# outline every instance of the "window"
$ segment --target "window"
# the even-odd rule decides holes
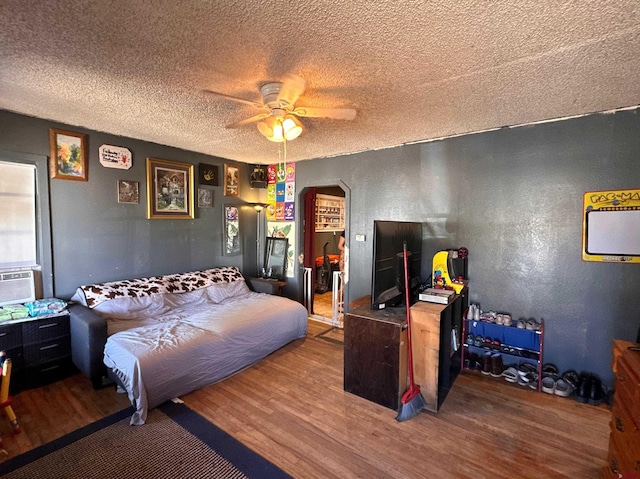
[[[15,269],[30,269],[34,271],[36,293],[37,297],[50,297],[54,296],[49,196],[48,169],[47,157],[0,150],[0,270]]]
[[[37,266],[36,211],[35,178],[36,170],[35,165],[16,163],[0,162],[0,269],[27,267]]]

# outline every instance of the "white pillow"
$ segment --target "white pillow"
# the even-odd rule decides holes
[[[103,302],[95,306],[94,310],[102,314],[109,316],[125,317],[138,316],[134,314],[143,311],[156,314],[169,308],[166,305],[162,294],[155,294],[150,296],[132,297],[121,297]]]
[[[216,303],[222,302],[231,297],[244,295],[250,292],[250,290],[243,279],[242,280],[238,280],[228,283],[221,283],[212,285],[205,288],[206,294],[211,302]]]

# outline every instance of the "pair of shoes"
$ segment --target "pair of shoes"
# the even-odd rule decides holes
[[[507,368],[502,374],[506,381],[512,383],[517,383],[518,381],[519,376],[518,372],[515,367],[510,366],[512,367]]]
[[[541,388],[543,392],[550,394],[554,394],[562,397],[566,397],[570,396],[573,390],[571,386],[562,378],[554,379],[553,376],[545,376],[542,380],[542,384]]]
[[[577,390],[580,384],[580,377],[576,371],[572,370],[567,370],[569,371],[564,372],[561,377],[571,386],[574,391]]]
[[[587,374],[583,373],[580,377],[580,383],[576,393],[576,399],[582,403],[588,403],[595,406],[601,404],[606,398],[607,394],[605,393],[603,385],[600,379],[596,376],[592,374]]]
[[[536,318],[529,318],[526,322],[526,329],[532,331],[538,331],[540,328],[539,323],[534,319]]]
[[[512,319],[510,314],[504,313],[499,313],[496,315],[495,322],[497,324],[507,326],[511,326],[512,324]]]
[[[542,369],[542,373],[543,377],[546,376],[551,376],[555,378],[553,379],[557,379],[558,377],[559,372],[558,367],[551,363],[547,363],[543,365]]]
[[[538,379],[537,368],[533,365],[529,363],[523,362],[518,365],[518,384],[524,386],[528,386],[533,389],[537,389],[538,383],[537,385]]]

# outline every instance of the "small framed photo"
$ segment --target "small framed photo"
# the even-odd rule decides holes
[[[200,163],[198,166],[198,181],[200,185],[219,186],[219,167],[216,165],[212,165]]]
[[[239,168],[235,166],[231,166],[226,164],[224,166],[224,196],[235,197],[239,197]]]
[[[139,204],[139,182],[137,181],[117,180],[117,193],[118,203],[129,204]]]
[[[51,178],[81,181],[87,181],[87,135],[79,133],[56,129],[49,129],[50,143],[50,170]]]
[[[194,166],[189,164],[151,158],[147,158],[147,219],[194,219]]]
[[[214,193],[213,190],[204,188],[198,188],[198,208],[209,208],[213,207],[213,197]]]

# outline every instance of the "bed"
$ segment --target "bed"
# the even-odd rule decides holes
[[[135,410],[131,420],[132,425],[144,424],[148,411],[169,399],[180,396],[228,377],[255,363],[290,342],[305,336],[307,327],[307,311],[301,304],[286,298],[251,291],[237,268],[217,268],[209,270],[80,287],[72,299],[82,304],[71,308],[72,353],[77,366],[90,377],[93,371],[85,371],[88,361],[82,353],[74,354],[73,347],[86,339],[75,335],[86,336],[86,310],[91,310],[92,321],[96,322],[95,314],[106,326],[102,363],[126,392]]]

